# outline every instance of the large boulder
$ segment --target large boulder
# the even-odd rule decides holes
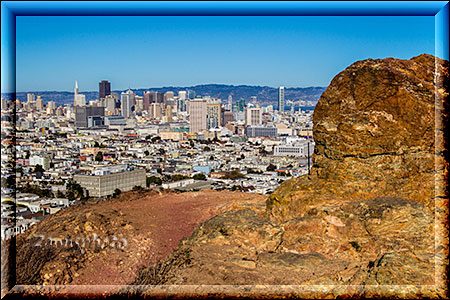
[[[313,115],[315,148],[312,168],[309,175],[285,182],[269,199],[267,206],[273,218],[282,220],[303,214],[310,204],[314,205],[334,199],[351,200],[390,196],[402,197],[423,203],[429,208],[434,208],[436,196],[442,196],[442,178],[436,177],[442,167],[442,132],[439,124],[442,107],[448,92],[448,62],[425,54],[406,60],[390,58],[382,59],[371,59],[355,62],[335,77],[320,98]]]

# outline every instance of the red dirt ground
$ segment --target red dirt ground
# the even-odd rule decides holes
[[[124,252],[113,249],[104,250],[91,257],[80,272],[74,276],[74,280],[71,284],[88,285],[117,285],[128,284],[135,278],[137,271],[140,267],[149,265],[163,258],[176,249],[180,240],[185,237],[190,236],[196,226],[201,223],[223,211],[251,205],[258,207],[263,211],[265,200],[264,196],[254,194],[235,192],[202,191],[202,192],[150,194],[141,196],[131,193],[125,193],[118,201],[106,201],[95,204],[95,212],[108,216],[111,211],[119,210],[125,219],[127,224],[123,226],[118,234],[126,237],[128,244]]]

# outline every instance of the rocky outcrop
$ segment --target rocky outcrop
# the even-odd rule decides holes
[[[372,292],[370,285],[434,285],[434,258],[433,215],[418,202],[406,199],[385,197],[344,203],[337,201],[316,207],[306,212],[304,217],[292,219],[279,225],[274,225],[266,218],[259,216],[251,210],[240,210],[223,213],[199,225],[192,236],[180,242],[179,248],[170,255],[168,259],[156,265],[142,269],[133,284],[217,285],[316,285],[369,286],[362,293]]]
[[[447,210],[443,186],[446,167],[442,158],[445,149],[440,121],[448,90],[448,62],[429,55],[421,55],[410,60],[400,60],[391,58],[356,62],[335,77],[320,99],[313,116],[316,146],[310,175],[284,182],[267,200],[266,215],[262,216],[245,209],[224,213],[199,225],[192,236],[180,242],[178,249],[165,260],[155,265],[141,269],[133,284],[203,285],[302,285],[287,296],[306,297],[368,296],[411,297],[447,297],[448,293],[444,275],[447,251],[445,214]],[[280,295],[286,295],[286,290],[276,288]]]
[[[434,208],[436,196],[443,197],[442,190],[438,192],[436,188],[443,185],[442,178],[436,178],[437,173],[442,173],[443,160],[442,155],[442,132],[438,122],[442,111],[442,101],[448,94],[448,62],[429,55],[421,55],[408,60],[402,60],[390,58],[374,60],[370,59],[356,62],[337,75],[322,95],[315,109],[313,117],[314,126],[313,133],[316,144],[312,168],[309,176],[285,182],[268,200],[267,207],[273,219],[284,220],[303,214],[310,204],[340,199],[345,200],[369,199],[377,197],[394,196],[413,200],[423,203],[430,209]]]

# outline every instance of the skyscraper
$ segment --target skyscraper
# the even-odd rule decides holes
[[[195,99],[190,101],[189,107],[190,121],[190,133],[194,133],[202,131],[207,130],[207,105],[206,100],[200,99]]]
[[[152,103],[152,99],[151,92],[149,91],[145,91],[143,97],[143,110],[147,111],[148,113],[150,105]]]
[[[101,80],[103,81],[99,82],[99,99],[103,99],[107,97],[106,96],[111,94],[111,83],[105,80]]]
[[[285,90],[284,86],[280,86],[278,92],[278,108],[279,112],[284,112],[285,102]]]
[[[43,104],[43,100],[40,95],[38,95],[36,101],[36,109],[38,110],[42,110],[44,106]]]
[[[121,115],[125,118],[129,118],[131,113],[131,94],[130,94],[127,92],[122,92],[121,95]]]
[[[245,116],[246,124],[247,126],[254,125],[261,125],[262,123],[262,111],[260,106],[258,105],[248,104],[246,108],[246,118]]]
[[[27,96],[27,101],[28,103],[35,102],[35,94],[31,93],[28,93]]]
[[[209,128],[215,128],[221,125],[222,121],[222,114],[221,103],[215,102],[211,103],[207,103],[206,107],[207,123]]]
[[[231,93],[228,97],[228,106],[227,108],[230,112],[232,109],[232,95]]]
[[[85,95],[79,94],[78,84],[76,80],[75,82],[74,97],[74,106],[80,106],[78,107],[85,106],[86,104],[86,102]]]

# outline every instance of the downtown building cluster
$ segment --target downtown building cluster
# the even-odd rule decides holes
[[[278,106],[284,109],[260,105],[256,98],[234,100],[231,94],[224,100],[208,96],[195,95],[191,90],[169,91],[165,92],[147,91],[140,95],[129,89],[122,92],[113,92],[109,81],[100,81],[99,86],[99,99],[87,101],[75,82],[73,104],[59,105],[52,101],[47,101],[40,96],[29,93],[26,98],[13,101],[2,100],[2,239],[21,232],[50,214],[88,198],[103,198],[138,188],[167,189],[186,191],[206,189],[233,190],[265,194],[271,193],[283,181],[293,176],[297,177],[307,173],[314,147],[312,136],[312,111],[284,110],[285,104],[293,101],[284,99],[284,88],[279,88]],[[12,212],[19,201],[21,206],[14,217]],[[81,189],[73,190],[77,184]]]

